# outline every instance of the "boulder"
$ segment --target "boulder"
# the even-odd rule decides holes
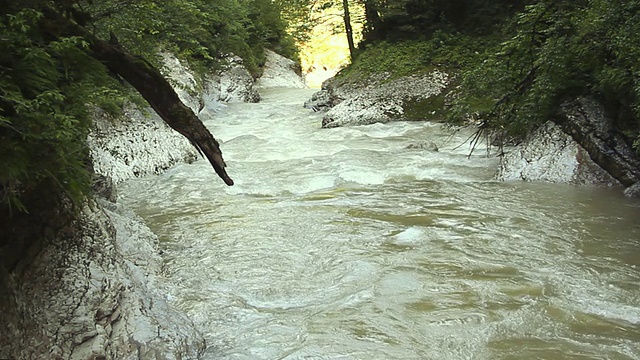
[[[589,153],[591,159],[625,186],[630,186],[640,181],[640,159],[632,147],[631,141],[622,134],[614,129],[612,120],[606,113],[602,105],[592,98],[579,98],[573,101],[562,104],[562,116],[556,120],[565,133],[569,134],[577,142]]]
[[[255,82],[248,70],[243,66],[243,59],[236,56],[231,56],[227,61],[225,68],[220,72],[211,76],[208,80],[207,92],[212,91],[219,94],[217,100],[226,103],[241,102],[256,103],[260,101],[260,96],[257,90],[254,86]],[[215,90],[215,83],[219,84],[219,91]]]
[[[624,192],[625,196],[635,198],[640,198],[640,182],[638,182],[633,185],[626,188]]]
[[[354,125],[365,125],[380,122],[399,120],[431,119],[435,112],[427,109],[431,107],[423,105],[429,100],[436,103],[440,102],[431,100],[442,95],[450,80],[447,74],[437,70],[426,74],[406,76],[389,80],[389,74],[384,74],[351,83],[342,81],[338,78],[331,79],[324,83],[321,91],[314,95],[311,100],[305,103],[306,107],[316,110],[327,110],[322,121],[322,126],[326,128]]]
[[[602,185],[613,185],[619,182],[591,160],[588,153],[558,126],[552,122],[547,122],[536,131],[520,146],[506,148],[497,173],[496,178],[503,181],[521,180],[528,181],[541,181],[587,185],[597,184]]]
[[[262,76],[256,81],[256,87],[261,88],[274,88],[278,87],[289,88],[307,88],[304,78],[301,75],[301,68],[299,64],[272,51],[267,49],[265,52],[266,58],[266,62],[264,67]]]
[[[431,141],[421,141],[419,142],[413,143],[406,146],[407,150],[408,149],[426,150],[435,152],[439,151],[439,147],[438,146],[435,142]]]
[[[545,181],[576,184],[607,185],[622,185],[629,188],[624,192],[628,196],[638,196],[638,183],[640,179],[640,159],[632,147],[630,139],[615,130],[613,123],[601,104],[591,98],[579,98],[562,105],[560,115],[539,128],[521,145],[508,149],[502,159],[497,178],[503,180]]]

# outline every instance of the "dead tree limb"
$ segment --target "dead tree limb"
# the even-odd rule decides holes
[[[54,38],[73,36],[82,37],[89,45],[88,54],[101,62],[112,72],[119,75],[136,89],[164,121],[172,128],[184,136],[200,151],[205,155],[218,175],[229,186],[234,184],[233,180],[229,177],[225,170],[226,166],[218,143],[201,121],[190,108],[184,105],[168,81],[153,65],[143,58],[131,55],[117,45],[109,43],[98,38],[83,27],[67,19],[51,8],[43,8],[42,26]]]

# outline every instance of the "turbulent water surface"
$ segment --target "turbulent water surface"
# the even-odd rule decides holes
[[[497,160],[480,151],[467,159],[468,146],[458,147],[469,134],[451,134],[435,124],[407,122],[334,129],[320,129],[320,116],[300,107],[310,90],[268,90],[259,104],[231,104],[205,123],[220,140],[235,187],[226,187],[204,160],[176,167],[162,176],[129,181],[120,187],[120,201],[134,208],[160,237],[166,260],[166,275],[175,286],[167,290],[171,303],[188,313],[207,337],[206,359],[640,359],[640,204],[612,190],[548,184],[493,182]],[[433,141],[441,147],[438,153],[410,145]]]

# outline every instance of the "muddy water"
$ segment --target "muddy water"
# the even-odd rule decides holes
[[[134,208],[160,237],[166,258],[166,275],[174,285],[166,290],[172,303],[189,314],[208,339],[207,359],[640,359],[640,202],[621,197],[617,191],[550,184],[494,182],[492,177],[497,161],[480,151],[467,159],[468,147],[460,146],[469,134],[452,134],[437,125],[422,123],[396,123],[337,129],[319,129],[320,118],[299,105],[312,93],[308,90],[276,90],[265,93],[262,104],[231,104],[205,123],[220,140],[236,187],[226,188],[204,161],[176,167],[164,175],[130,181],[119,188],[120,201]],[[441,148],[437,153],[414,145],[433,141]]]

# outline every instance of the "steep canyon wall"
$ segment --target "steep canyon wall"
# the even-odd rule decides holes
[[[131,106],[125,109],[125,117],[112,119],[98,109],[95,114],[95,128],[88,138],[95,174],[97,199],[88,201],[81,209],[65,211],[43,201],[37,211],[16,217],[2,225],[12,229],[12,239],[1,242],[0,293],[0,359],[198,359],[207,345],[190,320],[172,308],[163,294],[164,281],[160,273],[162,263],[157,238],[139,217],[116,203],[115,185],[130,178],[160,173],[178,163],[196,161],[199,155],[189,142],[171,129],[152,111]],[[256,102],[260,99],[254,80],[237,57],[231,58],[225,71],[212,74],[200,85],[189,69],[169,54],[164,54],[165,70],[182,100],[202,119],[211,118],[224,103],[237,101]],[[279,56],[269,54],[269,58],[291,65]],[[298,76],[296,84],[304,83]]]

